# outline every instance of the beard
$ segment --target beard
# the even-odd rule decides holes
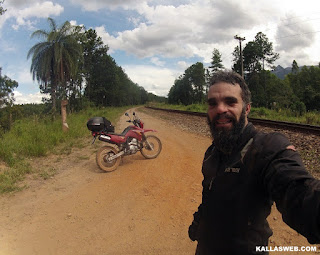
[[[234,148],[235,147],[245,125],[246,116],[245,115],[245,109],[244,107],[240,116],[240,117],[238,122],[235,117],[226,113],[221,114],[216,116],[211,122],[208,115],[207,116],[207,120],[214,142],[215,145],[218,150],[225,154],[231,154]],[[231,129],[221,128],[217,128],[215,125],[216,121],[221,118],[226,118],[230,120],[232,120],[231,121],[233,125],[232,125]]]

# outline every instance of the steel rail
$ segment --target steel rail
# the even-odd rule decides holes
[[[304,124],[295,123],[282,121],[266,120],[267,119],[250,118],[249,116],[249,121],[253,123],[254,125],[258,125],[276,128],[283,129],[295,130],[296,131],[315,134],[320,135],[320,126],[319,126]],[[147,106],[145,107],[150,109],[163,111],[175,113],[179,114],[183,114],[196,116],[203,117],[207,117],[207,113],[197,112],[185,111],[169,109],[159,108]]]

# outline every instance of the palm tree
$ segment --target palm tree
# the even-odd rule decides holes
[[[33,80],[37,80],[40,84],[40,88],[51,92],[52,108],[53,114],[56,110],[56,93],[58,89],[62,89],[63,93],[63,98],[67,98],[67,85],[77,74],[78,64],[82,57],[82,48],[80,44],[77,40],[76,33],[73,26],[67,20],[60,28],[52,18],[47,19],[51,29],[50,31],[42,30],[38,30],[32,33],[31,38],[37,37],[45,40],[34,45],[29,51],[27,56],[28,60],[32,55],[32,61],[30,71],[33,76]]]

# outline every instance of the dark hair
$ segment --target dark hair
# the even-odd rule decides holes
[[[240,86],[241,90],[241,97],[245,104],[250,104],[251,102],[251,93],[248,87],[248,86],[242,76],[241,76],[237,73],[233,71],[220,71],[216,73],[215,73],[210,80],[209,86],[211,87],[212,86],[217,83],[222,82],[224,82],[229,83],[234,85],[238,84]]]

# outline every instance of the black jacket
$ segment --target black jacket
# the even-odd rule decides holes
[[[206,152],[202,168],[204,178],[202,183],[203,187],[202,202],[194,216],[194,222],[198,228],[194,239],[198,240],[197,254],[234,254],[264,254],[255,252],[257,246],[267,246],[269,237],[273,234],[266,219],[270,212],[274,201],[284,220],[288,225],[306,237],[310,243],[320,243],[320,182],[312,177],[305,169],[298,153],[287,147],[291,144],[286,137],[278,133],[272,133],[268,134],[257,132],[253,125],[249,122],[230,156],[227,156],[216,150],[213,143]]]

